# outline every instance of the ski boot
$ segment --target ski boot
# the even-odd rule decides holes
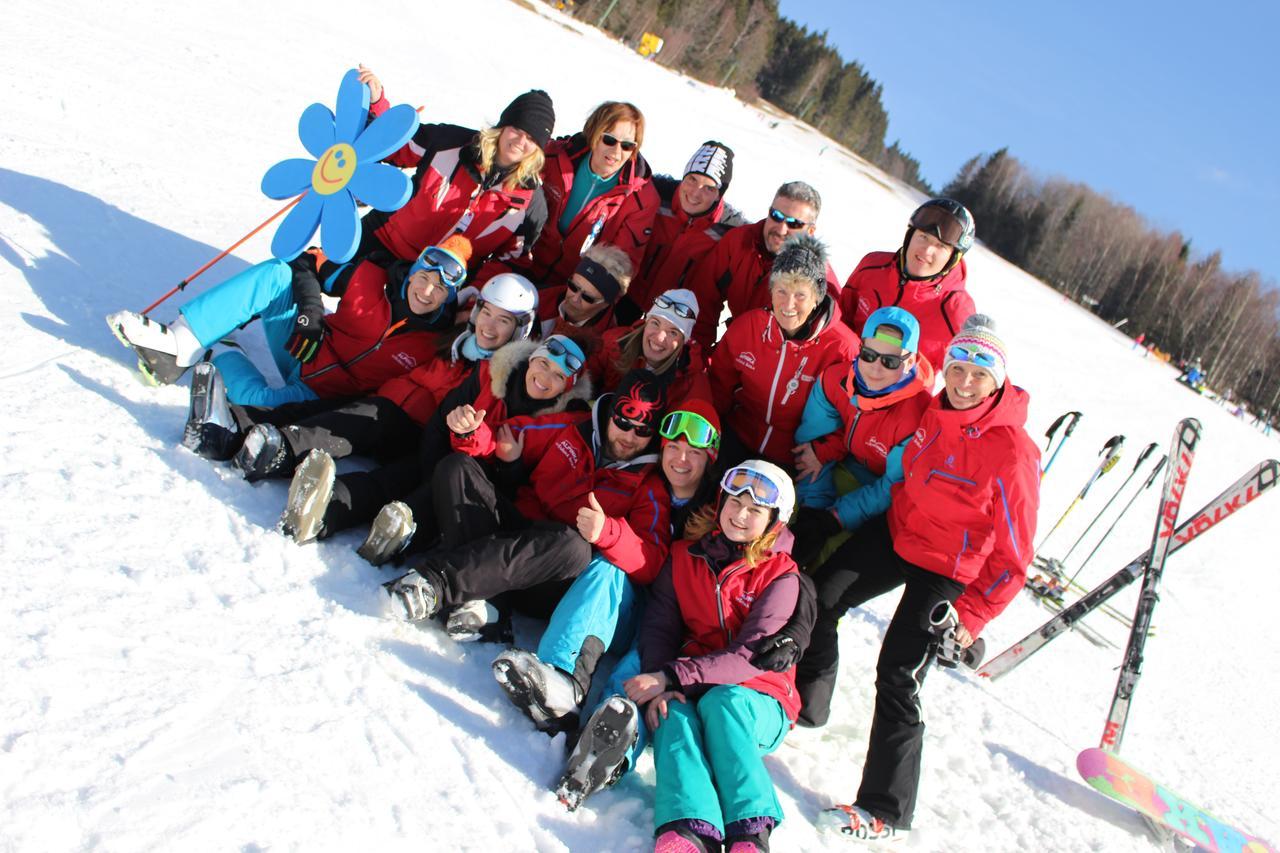
[[[569,758],[565,771],[555,789],[556,797],[570,811],[575,811],[588,796],[614,784],[628,769],[627,754],[638,737],[639,711],[634,702],[623,696],[615,695],[608,698],[589,718]]]
[[[446,623],[446,631],[450,638],[458,642],[492,642],[510,645],[514,639],[510,614],[483,600],[471,600],[460,605],[450,613]]]
[[[197,359],[202,348],[184,322],[175,330],[143,315],[128,311],[119,311],[107,316],[106,321],[112,332],[122,344],[133,349],[138,357],[138,369],[147,383],[153,385],[174,384]]]
[[[397,599],[403,608],[407,620],[413,622],[423,621],[432,618],[440,611],[443,601],[443,586],[433,572],[413,570],[400,577],[383,585],[389,595]]]
[[[416,531],[416,527],[410,507],[402,502],[396,501],[383,506],[375,518],[363,543],[356,549],[360,556],[374,566],[381,566],[401,552],[407,547]]]
[[[891,826],[882,819],[874,816],[857,805],[840,804],[821,813],[821,823],[826,827],[839,830],[842,834],[858,840],[873,843],[876,847],[904,842],[910,831]]]
[[[193,371],[189,402],[189,414],[184,428],[182,445],[205,459],[216,461],[226,461],[234,457],[243,436],[227,402],[225,388],[220,373],[212,363],[206,361],[196,365]]]
[[[492,664],[494,677],[513,703],[532,720],[538,729],[552,735],[577,728],[579,710],[583,698],[581,689],[570,676],[558,669],[541,661],[532,653],[518,649],[511,649],[499,655]]]
[[[294,471],[299,462],[280,429],[271,424],[255,424],[245,435],[242,445],[234,457],[235,464],[242,472],[246,480],[252,483],[268,478],[281,477]]]
[[[277,525],[278,530],[284,535],[293,538],[296,543],[301,544],[314,540],[322,532],[324,516],[330,502],[337,469],[332,458],[322,450],[315,449],[310,452],[297,469],[290,484],[286,508]],[[252,430],[246,441],[246,447],[253,434]]]

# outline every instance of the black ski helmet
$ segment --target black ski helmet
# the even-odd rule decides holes
[[[961,254],[968,251],[972,246],[975,238],[975,224],[971,214],[960,202],[944,197],[928,199],[914,211],[910,219],[910,227],[932,234]]]

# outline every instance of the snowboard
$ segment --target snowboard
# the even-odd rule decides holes
[[[1257,837],[1224,823],[1158,783],[1114,754],[1098,748],[1090,748],[1081,752],[1077,759],[1077,768],[1084,780],[1094,788],[1196,844],[1199,848],[1217,853],[1277,853],[1276,848]]]

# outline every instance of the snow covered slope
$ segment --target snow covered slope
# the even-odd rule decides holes
[[[491,123],[512,96],[534,86],[551,91],[564,134],[604,98],[633,99],[649,117],[645,153],[658,170],[678,173],[696,144],[714,137],[738,151],[730,201],[757,219],[782,180],[805,178],[825,194],[820,228],[844,277],[865,251],[896,247],[917,196],[814,136],[641,59],[596,32],[505,0],[452,3],[104,3],[19,0],[6,4],[0,61],[0,337],[4,342],[0,571],[0,849],[309,849],[639,850],[651,843],[652,764],[570,816],[552,798],[563,746],[538,733],[508,705],[488,673],[495,646],[463,646],[397,621],[377,583],[386,578],[354,555],[354,534],[300,549],[272,531],[286,492],[280,482],[252,486],[178,447],[186,388],[146,389],[101,319],[114,308],[140,309],[277,208],[256,189],[267,166],[301,152],[295,125],[306,104],[332,101],[343,70],[363,61],[379,71],[393,100],[423,106],[426,120]],[[1272,839],[1280,838],[1272,587],[1280,503],[1270,497],[1172,559],[1124,749],[1126,758],[1213,811]],[[1149,843],[1137,818],[1082,784],[1073,770],[1077,750],[1097,743],[1119,656],[1068,636],[997,685],[936,671],[924,693],[929,726],[914,848],[929,850],[1141,849]],[[1082,484],[1104,439],[1116,433],[1165,446],[1178,417],[1199,416],[1206,431],[1187,501],[1196,507],[1278,446],[1175,384],[1169,369],[1134,355],[1125,338],[981,248],[970,259],[975,300],[998,321],[1011,350],[1011,378],[1032,392],[1031,431],[1038,435],[1062,410],[1082,409],[1086,418],[1045,483],[1041,527],[1046,530]],[[827,729],[795,732],[769,761],[789,817],[774,836],[776,850],[843,849],[845,841],[814,832],[816,811],[855,792],[868,731],[878,639],[895,601],[890,595],[845,620],[840,691]],[[1156,498],[1152,490],[1084,575],[1096,582],[1146,545]],[[1031,600],[1019,600],[987,632],[995,651],[1047,617]],[[1125,460],[1049,544],[1061,554],[1132,464]],[[195,283],[197,291],[268,255],[268,231]],[[171,319],[181,296],[156,312]]]

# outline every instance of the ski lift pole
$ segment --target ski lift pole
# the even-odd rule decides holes
[[[1086,497],[1088,492],[1096,481],[1114,467],[1119,460],[1125,439],[1123,435],[1117,435],[1108,440],[1099,452],[1103,457],[1085,485],[1061,516],[1035,549],[1036,554],[1041,551],[1047,541],[1079,503]]]
[[[1131,472],[1099,512],[1080,535],[1065,555],[1060,559],[1064,564],[1070,556],[1123,491],[1138,472],[1143,463],[1157,448],[1157,443],[1153,442],[1145,447],[1137,459]]]
[[[1086,557],[1068,583],[1073,582],[1096,553],[1141,494],[1151,487],[1167,463],[1168,459],[1167,453],[1158,461],[1141,488],[1134,493],[1119,514],[1096,544],[1093,549]]]
[[[1078,411],[1070,411],[1058,417],[1045,433],[1047,439],[1045,451],[1047,452],[1052,445],[1054,436],[1060,427],[1067,422],[1062,436],[1044,468],[1041,473],[1041,482],[1044,479],[1062,447],[1070,436],[1082,417],[1082,413]]]

